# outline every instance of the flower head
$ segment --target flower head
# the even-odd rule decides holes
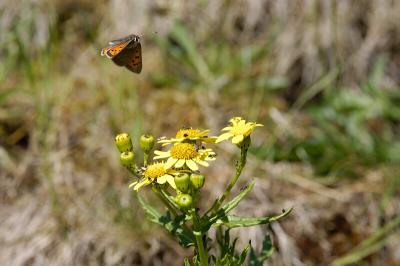
[[[254,122],[248,122],[240,117],[235,117],[231,119],[230,120],[231,126],[226,127],[221,130],[224,131],[228,131],[219,136],[215,141],[216,143],[232,138],[232,142],[233,144],[237,144],[241,143],[244,139],[246,137],[250,135],[254,129],[255,127],[259,127],[263,126],[262,124],[258,124]]]
[[[161,159],[168,158],[164,166],[167,169],[174,167],[175,168],[181,168],[187,166],[190,170],[194,171],[198,170],[198,164],[208,167],[209,165],[207,161],[215,160],[215,153],[210,149],[204,149],[202,148],[198,149],[196,145],[191,143],[176,143],[167,152],[161,151],[155,151],[156,156],[152,159]]]
[[[149,153],[152,149],[153,148],[155,143],[155,139],[152,135],[148,134],[143,134],[140,138],[140,143],[141,149],[142,149],[144,153]]]
[[[143,178],[139,181],[133,182],[128,186],[130,187],[134,186],[133,187],[135,191],[137,191],[143,186],[145,186],[155,182],[159,184],[165,184],[167,181],[175,190],[176,186],[174,180],[174,176],[172,176],[176,173],[171,169],[166,169],[165,167],[165,163],[163,162],[158,162],[147,166],[147,167],[143,173]]]
[[[187,128],[181,128],[176,134],[175,138],[167,139],[162,139],[157,142],[162,143],[163,146],[170,144],[180,143],[185,142],[215,142],[216,137],[210,137],[205,135],[210,132],[207,130],[200,131],[200,130],[189,127]]]

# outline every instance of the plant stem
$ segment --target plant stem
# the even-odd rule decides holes
[[[149,154],[148,153],[144,153],[143,156],[144,156],[143,160],[144,159],[143,165],[145,166],[143,167],[146,167],[148,163]]]
[[[170,200],[166,197],[168,197],[167,192],[162,189],[158,187],[153,187],[153,190],[154,192],[166,206],[168,209],[172,214],[175,217],[179,216],[178,210],[174,204],[170,202]],[[192,235],[191,233],[192,229],[191,231],[188,226],[184,223],[183,222],[182,227],[185,231],[191,235],[192,240],[194,240],[193,237],[193,233]]]
[[[175,208],[172,204],[171,205],[169,201],[166,197],[165,199],[165,195],[160,191],[161,189],[157,187],[156,189],[155,186],[153,190],[155,193],[166,206],[169,210],[175,217],[179,215],[178,214]]]
[[[245,166],[247,157],[247,153],[249,145],[243,145],[241,148],[241,157],[239,162],[237,162],[235,175],[226,189],[223,194],[213,205],[206,213],[206,214],[210,212],[214,212],[219,209],[223,202],[229,194],[236,183],[242,172]],[[251,139],[247,140],[250,141],[250,140]]]
[[[127,170],[136,177],[140,179],[141,177],[140,173],[139,172],[138,168],[136,164],[133,164],[129,166],[126,166]]]
[[[197,251],[200,261],[200,265],[203,266],[208,266],[208,255],[205,250],[203,240],[203,235],[200,229],[201,229],[200,226],[199,217],[196,211],[194,210],[192,211],[193,229],[193,234],[195,235],[196,241],[196,247]]]
[[[197,251],[199,255],[200,261],[201,266],[208,266],[208,256],[206,252],[205,251],[203,243],[202,236],[200,232],[195,231],[192,233],[194,233],[196,240]]]

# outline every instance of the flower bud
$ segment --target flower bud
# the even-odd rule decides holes
[[[155,139],[152,135],[148,134],[145,134],[140,137],[140,144],[141,148],[144,152],[145,153],[149,154],[152,148],[153,148],[155,143]]]
[[[175,184],[178,189],[179,190],[184,193],[186,193],[189,189],[190,178],[188,174],[186,173],[182,173],[182,174],[175,176],[174,179]]]
[[[115,143],[118,149],[121,153],[134,150],[133,149],[133,147],[130,135],[127,133],[120,133],[122,134],[118,134],[115,138]]]
[[[190,176],[190,180],[191,184],[194,189],[199,189],[203,187],[205,181],[205,177],[203,175],[199,174],[192,173]]]
[[[175,199],[176,203],[183,209],[189,209],[191,207],[192,203],[192,197],[188,194],[179,194]]]
[[[126,152],[122,152],[120,156],[120,160],[123,166],[128,167],[135,164],[134,159],[135,157],[133,152],[131,151],[124,151]]]

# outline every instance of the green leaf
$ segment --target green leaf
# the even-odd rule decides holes
[[[225,205],[222,208],[226,214],[236,207],[239,203],[253,188],[255,184],[255,182],[252,182],[235,197]]]
[[[213,225],[215,227],[222,225],[223,225],[229,228],[244,227],[248,227],[256,225],[265,224],[267,224],[278,220],[288,215],[293,209],[294,208],[290,208],[290,209],[278,215],[273,216],[259,217],[242,217],[233,215],[229,215],[217,220]]]
[[[256,255],[255,249],[251,248],[249,264],[251,266],[261,266],[265,264],[263,264],[273,253],[274,249],[271,239],[269,235],[266,235],[263,241],[263,245],[262,247],[261,254],[260,255]]]
[[[238,259],[237,264],[238,266],[243,265],[249,251],[251,247],[250,243],[249,245],[246,246],[240,255]]]
[[[216,213],[209,218],[208,221],[207,225],[205,227],[207,230],[213,224],[217,221],[223,217],[226,217],[227,213],[236,207],[243,198],[251,191],[254,186],[255,182],[252,182],[235,197],[220,209],[216,211]]]
[[[157,211],[154,207],[149,204],[138,194],[137,195],[137,196],[139,203],[149,217],[151,221],[162,225],[159,221],[162,215],[162,214]]]
[[[311,86],[303,91],[303,93],[298,97],[296,101],[293,105],[294,110],[298,110],[319,93],[325,89],[331,86],[334,81],[339,76],[340,72],[339,68],[336,68],[325,74],[317,81]]]

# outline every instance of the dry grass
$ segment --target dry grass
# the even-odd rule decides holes
[[[298,114],[289,112],[282,114],[276,110],[285,110],[311,85],[328,72],[338,71],[342,74],[333,83],[357,90],[361,81],[366,79],[378,57],[387,58],[387,67],[380,85],[384,87],[399,85],[400,61],[400,1],[151,1],[132,1],[128,3],[116,0],[98,2],[90,1],[7,1],[0,2],[0,82],[0,262],[5,265],[179,265],[188,251],[184,251],[158,227],[145,221],[133,195],[127,190],[128,174],[119,164],[113,141],[114,133],[127,130],[136,138],[145,130],[157,135],[173,134],[174,130],[184,125],[217,128],[224,124],[228,117],[237,114],[263,121],[268,120],[276,126],[268,126],[253,141],[257,146],[267,138],[284,137],[288,130],[296,135],[308,134],[309,123]],[[237,231],[243,244],[249,240],[257,247],[267,230],[272,231],[278,248],[270,265],[326,265],[346,253],[399,213],[399,195],[395,193],[382,208],[382,198],[389,173],[394,173],[390,165],[382,164],[370,170],[360,166],[363,178],[354,181],[345,179],[333,184],[326,185],[314,179],[310,165],[288,162],[270,163],[253,158],[242,182],[254,176],[258,182],[251,196],[237,211],[244,214],[269,215],[294,205],[295,211],[286,220],[269,228],[259,227]],[[241,87],[241,79],[231,91],[213,90],[202,83],[196,85],[199,90],[184,90],[180,80],[158,90],[152,81],[152,75],[159,72],[173,77],[171,66],[153,40],[156,36],[164,38],[177,19],[184,21],[194,38],[202,54],[207,57],[206,45],[213,41],[227,43],[240,48],[272,40],[266,60],[255,62],[248,75],[255,78],[266,73],[270,77],[287,77],[289,90],[271,99]],[[99,57],[99,48],[109,40],[133,32],[143,35],[144,69],[142,75],[134,75]],[[206,184],[207,193],[213,198],[222,190],[229,176],[234,150],[220,150],[220,164],[208,171],[211,177]],[[363,260],[363,265],[399,265],[399,240],[394,236],[388,238],[384,248]],[[250,108],[260,98],[259,109]]]

